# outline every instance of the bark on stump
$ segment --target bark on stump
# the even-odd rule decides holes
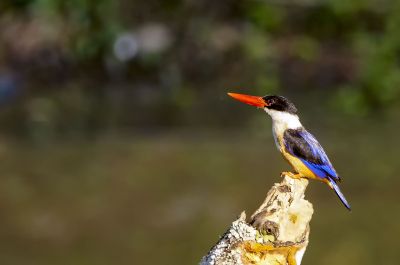
[[[271,188],[262,204],[253,214],[248,222],[246,220],[246,214],[243,212],[237,220],[233,222],[227,232],[222,236],[218,242],[200,262],[201,265],[234,265],[232,264],[245,265],[251,264],[262,265],[300,265],[303,256],[307,246],[310,228],[309,227],[313,212],[313,208],[311,203],[304,199],[304,193],[308,184],[308,180],[304,179],[293,179],[285,175],[281,183],[277,183]]]

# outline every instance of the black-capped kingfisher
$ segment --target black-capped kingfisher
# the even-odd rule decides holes
[[[331,163],[324,150],[315,137],[306,130],[302,125],[297,114],[298,112],[294,104],[283,96],[269,95],[262,97],[231,93],[227,94],[233,98],[247,104],[264,109],[267,114],[272,117],[272,129],[275,142],[278,149],[293,168],[296,173],[286,172],[291,178],[303,178],[316,179],[326,183],[333,189],[346,208],[350,211],[351,207],[337,184],[341,180]]]

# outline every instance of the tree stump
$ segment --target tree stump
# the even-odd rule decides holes
[[[294,179],[285,175],[281,183],[275,183],[268,193],[264,201],[258,209],[254,212],[249,221],[246,221],[246,214],[243,212],[237,220],[233,222],[227,232],[222,236],[218,242],[200,262],[201,265],[246,265],[250,264],[255,265],[300,265],[302,258],[307,247],[310,228],[308,223],[312,220],[313,208],[311,203],[304,199],[304,193],[308,184],[308,179]]]

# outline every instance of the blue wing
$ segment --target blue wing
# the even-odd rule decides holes
[[[290,129],[285,131],[284,136],[284,141],[285,149],[292,155],[296,157],[301,160],[304,164],[308,168],[317,176],[328,180],[330,184],[330,186],[335,192],[341,201],[347,209],[351,210],[351,206],[347,201],[336,182],[341,180],[333,167],[322,147],[315,138],[314,136],[309,133],[304,129]]]
[[[336,181],[340,180],[340,178],[333,167],[326,154],[322,147],[312,134],[308,133],[305,129],[287,129],[284,134],[284,142],[286,150],[292,155],[298,158],[316,175],[321,178],[328,178]]]

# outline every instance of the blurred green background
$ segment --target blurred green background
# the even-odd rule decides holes
[[[396,235],[400,234],[399,173],[400,83],[400,2],[364,0],[349,1],[333,0],[166,0],[162,1],[110,0],[1,0],[0,8],[0,261],[6,265],[105,264],[196,264],[243,209],[250,214],[256,209],[273,183],[279,181],[279,173],[289,169],[274,146],[269,118],[262,112],[234,101],[226,96],[228,91],[259,95],[275,93],[285,95],[298,105],[304,125],[320,140],[343,179],[342,188],[354,209],[350,214],[326,186],[316,182],[310,184],[306,197],[314,204],[315,212],[311,225],[311,239],[303,264],[397,264],[400,257]]]

